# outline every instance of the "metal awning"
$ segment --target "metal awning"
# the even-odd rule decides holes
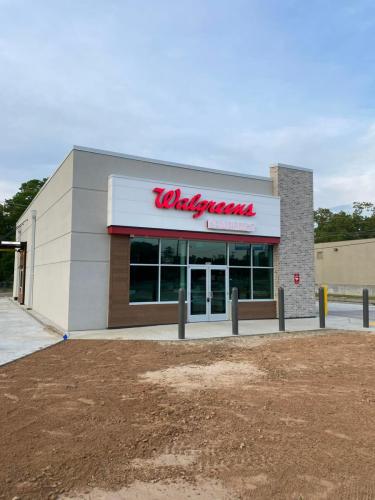
[[[8,241],[1,241],[0,244],[0,250],[13,250],[11,249],[17,250],[26,248],[26,242]]]

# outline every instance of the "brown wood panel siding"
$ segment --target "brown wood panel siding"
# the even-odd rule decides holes
[[[177,323],[178,319],[178,304],[155,304],[129,305],[130,256],[130,240],[128,236],[118,235],[111,235],[110,258],[109,308],[108,323],[108,328],[151,325]],[[239,319],[265,319],[276,318],[276,301],[270,301],[266,302],[239,302]]]
[[[259,301],[254,302],[239,302],[239,320],[252,319],[272,319],[276,318],[276,301]]]

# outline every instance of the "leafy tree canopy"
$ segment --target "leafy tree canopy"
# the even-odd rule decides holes
[[[335,213],[328,209],[324,208],[320,208],[314,212],[315,232],[315,243],[337,241],[358,239],[375,238],[375,205],[369,202],[353,202],[353,212],[350,214],[343,211]]]
[[[0,203],[0,240],[14,240],[16,233],[16,224],[18,220],[44,184],[48,178],[45,178],[41,180],[33,179],[23,183],[17,193],[12,198],[4,200],[4,203]],[[7,252],[0,252],[0,283],[11,283],[13,280],[13,273],[14,251],[9,251]]]

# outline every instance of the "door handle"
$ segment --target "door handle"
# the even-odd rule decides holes
[[[207,302],[210,302],[210,298],[211,297],[207,296]]]

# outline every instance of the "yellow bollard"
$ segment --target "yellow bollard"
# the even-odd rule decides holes
[[[328,286],[324,285],[323,287],[324,291],[324,311],[326,317],[328,314]]]

